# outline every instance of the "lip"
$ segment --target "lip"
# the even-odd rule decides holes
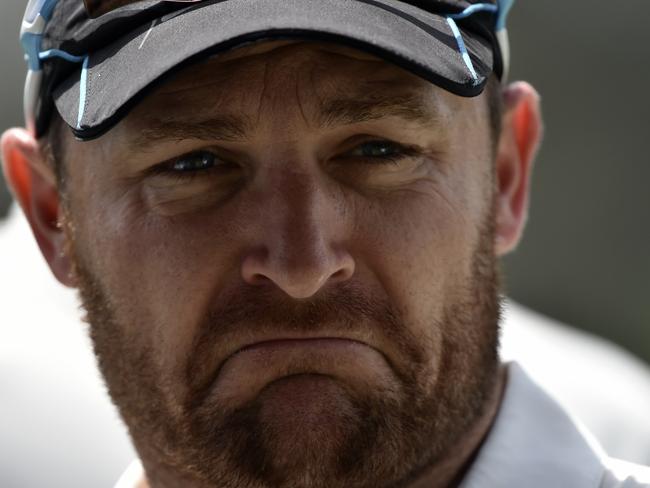
[[[232,354],[231,357],[246,352],[257,352],[286,350],[302,347],[332,349],[359,346],[360,345],[370,347],[367,343],[354,339],[335,337],[315,337],[311,338],[282,338],[265,340],[252,343],[242,347]]]
[[[223,352],[219,361],[221,365],[234,357],[250,350],[255,351],[271,350],[275,348],[284,348],[288,349],[321,345],[326,346],[330,340],[330,347],[350,345],[364,346],[368,347],[383,355],[382,349],[377,347],[373,333],[362,331],[339,332],[335,330],[307,332],[300,332],[279,330],[277,331],[266,331],[260,334],[253,334],[244,336],[234,337],[229,341],[229,347]]]
[[[294,337],[267,338],[248,343],[238,348],[222,362],[210,390],[224,401],[236,404],[249,400],[257,395],[267,386],[280,379],[292,376],[308,375],[328,378],[361,388],[366,388],[370,384],[383,385],[387,378],[392,377],[392,372],[384,354],[364,341],[345,337],[320,336],[314,337]]]

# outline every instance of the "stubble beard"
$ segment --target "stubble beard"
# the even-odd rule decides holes
[[[366,296],[363,290],[344,284],[322,300],[297,308],[275,308],[270,298],[266,303],[259,293],[245,295],[224,311],[211,313],[205,318],[205,337],[201,337],[192,356],[199,361],[208,338],[217,338],[221,319],[249,316],[291,322],[296,328],[323,327],[331,320],[345,318],[352,328],[358,319],[372,320],[413,359],[408,370],[396,372],[401,388],[358,392],[339,382],[331,382],[330,401],[314,407],[309,414],[321,418],[300,425],[299,418],[293,432],[285,431],[269,416],[264,394],[233,410],[208,399],[201,388],[183,400],[181,409],[171,409],[150,348],[134,346],[127,324],[117,322],[111,299],[97,273],[78,252],[72,231],[68,230],[82,302],[87,314],[93,347],[110,394],[125,421],[139,453],[162,472],[178,472],[180,479],[196,481],[198,486],[220,488],[404,488],[442,458],[482,415],[494,387],[498,370],[499,272],[493,248],[494,234],[491,214],[483,227],[472,265],[472,276],[451,302],[445,304],[443,317],[431,326],[444,328],[434,388],[427,387],[431,369],[418,338],[408,334],[409,330],[392,304]],[[148,473],[152,488],[158,487],[155,470]]]

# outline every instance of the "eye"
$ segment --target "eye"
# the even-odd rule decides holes
[[[194,153],[182,156],[168,163],[168,167],[170,171],[183,173],[188,172],[200,171],[209,169],[215,167],[219,162],[215,154],[205,151]]]
[[[186,179],[209,175],[215,173],[224,174],[228,174],[239,167],[237,164],[224,160],[214,153],[209,151],[198,151],[192,153],[186,154],[163,163],[153,168],[152,172],[157,175],[179,179]]]
[[[415,155],[416,149],[408,147],[386,140],[373,140],[367,141],[357,146],[352,150],[346,154],[346,156],[368,160],[373,160],[370,162],[389,163],[395,164],[403,158]]]

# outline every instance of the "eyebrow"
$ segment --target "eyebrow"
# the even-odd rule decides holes
[[[401,118],[406,121],[418,123],[427,126],[438,122],[437,114],[428,106],[421,96],[408,95],[390,96],[371,96],[329,100],[321,105],[320,115],[318,120],[319,126],[329,128],[340,125],[351,125],[391,117]]]
[[[198,121],[168,120],[152,120],[141,130],[139,134],[129,145],[134,148],[144,151],[163,141],[179,141],[187,139],[210,140],[216,140],[234,142],[246,139],[246,135],[251,132],[252,126],[250,121],[240,116],[220,115]]]
[[[439,117],[421,97],[410,95],[387,96],[370,95],[362,97],[331,99],[321,102],[315,122],[319,128],[333,128],[338,126],[351,125],[393,117],[425,126],[429,126],[439,123]],[[145,152],[161,141],[179,141],[189,139],[210,141],[237,142],[245,141],[252,132],[255,125],[249,118],[232,115],[219,115],[202,120],[154,120],[149,122],[130,143],[128,147]]]

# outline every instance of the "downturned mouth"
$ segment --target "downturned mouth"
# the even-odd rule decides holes
[[[314,338],[287,338],[267,340],[257,342],[244,346],[231,355],[235,356],[241,353],[249,351],[256,351],[278,349],[276,350],[306,347],[315,347],[322,346],[324,349],[350,346],[359,345],[369,347],[368,345],[360,341],[345,338],[335,337],[318,337]]]
[[[226,403],[241,404],[258,395],[266,386],[284,378],[303,376],[314,377],[327,377],[331,381],[339,381],[361,390],[367,388],[369,384],[384,385],[394,379],[390,366],[383,354],[369,344],[353,339],[337,337],[321,337],[299,338],[287,338],[267,339],[245,345],[227,358],[222,364],[210,389],[215,396]]]

